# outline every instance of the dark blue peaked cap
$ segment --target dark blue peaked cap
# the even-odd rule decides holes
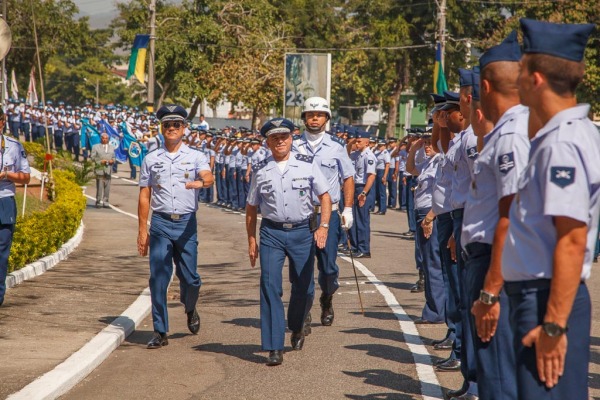
[[[457,106],[460,106],[460,97],[459,93],[448,91],[444,91],[444,96],[446,100],[446,103],[439,109],[442,110],[447,110]]]
[[[473,72],[472,71],[467,69],[459,68],[459,86],[461,87],[472,86],[472,76]]]
[[[347,132],[348,138],[356,138],[357,129],[354,127],[350,125],[347,125],[346,128],[345,132]]]
[[[523,46],[524,53],[541,53],[577,62],[583,61],[585,48],[589,37],[595,26],[594,24],[559,24],[522,18],[520,22],[524,37]]]
[[[480,99],[480,76],[477,72],[473,72],[472,77],[472,82],[473,82],[471,95],[473,100],[479,101]]]
[[[518,41],[516,30],[513,30],[500,44],[493,47],[488,50],[480,57],[479,62],[480,71],[482,70],[489,64],[493,62],[503,61],[516,62],[520,61],[521,57],[521,52]]]
[[[281,133],[291,133],[294,131],[295,127],[292,121],[284,118],[275,118],[266,122],[262,127],[260,131],[262,136],[267,137],[272,134]]]
[[[358,138],[366,138],[370,139],[370,134],[368,131],[361,129],[356,129],[355,137]]]
[[[179,105],[175,105],[171,104],[172,105],[164,105],[157,111],[156,116],[160,121],[175,121],[177,120],[182,121],[186,119],[188,114],[184,107]]]
[[[430,95],[433,101],[436,106],[438,105],[446,102],[446,98],[444,96],[433,93],[430,94]]]

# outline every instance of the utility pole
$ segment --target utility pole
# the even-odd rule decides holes
[[[99,104],[100,103],[99,100],[99,78],[97,78],[96,81],[96,100],[95,104]]]
[[[4,104],[6,98],[7,88],[7,79],[4,79],[7,77],[6,66],[6,56],[2,60],[1,67],[2,85],[0,95],[1,95],[0,104]],[[2,18],[7,22],[7,4],[8,0],[2,0]]]
[[[150,5],[151,18],[150,25],[150,39],[149,44],[150,52],[148,74],[147,102],[147,108],[149,112],[154,112],[154,104],[155,70],[154,66],[155,50],[155,41],[156,19],[156,0],[151,0]]]
[[[441,65],[444,71],[445,52],[446,30],[446,18],[447,0],[435,0],[438,7],[438,40],[440,44],[441,54]]]

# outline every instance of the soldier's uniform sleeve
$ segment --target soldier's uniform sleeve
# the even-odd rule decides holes
[[[338,151],[338,165],[342,179],[344,180],[355,175],[355,169],[353,164],[347,152],[345,147],[341,147]]]
[[[312,188],[314,193],[319,196],[327,192],[331,189],[329,182],[320,169],[317,163],[312,163],[312,168],[313,186]]]
[[[250,185],[247,197],[246,203],[252,206],[257,206],[259,203],[257,187],[257,177],[258,173],[252,173],[251,178]]]
[[[139,186],[142,187],[149,187],[153,184],[151,175],[150,170],[150,166],[148,162],[149,158],[150,157],[145,157],[142,162],[141,168],[140,169],[140,173]]]
[[[16,172],[31,173],[29,163],[27,159],[27,155],[21,143],[17,141],[18,147],[18,153],[16,157],[15,170]]]
[[[384,164],[386,163],[390,163],[391,161],[391,156],[389,152],[390,151],[386,151],[385,155],[384,156]]]
[[[536,166],[538,181],[542,196],[544,215],[549,216],[565,216],[588,224],[590,212],[590,191],[586,169],[582,161],[580,153],[573,143],[556,143],[550,148],[544,149],[547,153],[540,157],[541,162]]]
[[[196,163],[196,171],[197,173],[201,171],[211,171],[208,157],[203,153],[199,151],[198,150],[198,155]]]
[[[366,174],[376,174],[376,165],[377,161],[374,155],[368,155],[366,158]]]
[[[495,158],[493,161],[496,167],[495,171],[498,199],[517,193],[519,178],[528,163],[530,145],[527,137],[519,134],[511,134],[511,135],[499,137],[497,144],[498,147],[495,153]]]

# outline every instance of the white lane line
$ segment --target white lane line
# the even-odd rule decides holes
[[[399,322],[400,328],[406,343],[413,356],[414,362],[416,367],[418,378],[421,384],[421,392],[424,399],[443,399],[442,391],[438,380],[432,365],[432,359],[420,336],[416,326],[411,319],[405,312],[391,291],[365,266],[360,261],[354,260],[354,264],[367,279],[374,285],[384,298],[389,307],[391,308]],[[351,259],[342,255],[340,258],[351,264]]]
[[[125,339],[149,314],[151,309],[150,290],[146,288],[121,316],[117,318],[80,349],[52,370],[39,377],[19,391],[9,396],[6,400],[54,399],[66,393],[80,382],[104,361],[114,350],[120,346]],[[137,216],[119,209],[111,205],[113,210],[137,220]],[[95,201],[94,197],[84,194],[88,198]]]

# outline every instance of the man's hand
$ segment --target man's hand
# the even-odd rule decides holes
[[[321,249],[325,248],[327,238],[328,230],[328,229],[323,227],[319,227],[314,233],[314,237],[316,244],[319,249]]]
[[[187,189],[200,189],[204,187],[204,181],[200,180],[193,180],[195,181],[186,182],[185,187]]]
[[[248,184],[250,181],[250,175],[247,174],[245,177],[245,180]]]
[[[535,346],[538,373],[541,381],[545,383],[546,387],[551,388],[557,384],[564,371],[564,365],[567,349],[567,340],[566,333],[557,337],[550,337],[546,335],[541,326],[537,326],[528,333],[522,340],[522,344],[527,347]]]
[[[393,174],[392,177],[392,181],[395,182],[398,180],[398,176],[397,174]]]
[[[386,185],[387,179],[386,181],[386,177],[382,177],[382,181],[383,185]]]
[[[455,263],[457,260],[456,241],[454,237],[454,234],[452,234],[448,241],[447,248],[450,249],[451,257],[451,258]]]
[[[357,200],[358,198],[358,203],[359,207],[363,207],[365,205],[366,199],[366,195],[365,195],[361,193],[361,194],[358,195]]]
[[[440,111],[439,114],[437,121],[440,127],[443,128],[447,128],[447,119],[448,113],[445,111]]]
[[[427,222],[427,218],[426,218],[421,222],[421,226],[423,230],[424,236],[427,240],[431,236],[433,228],[433,220]]]
[[[147,230],[139,230],[137,242],[138,250],[139,255],[144,257],[148,255],[149,242],[149,238]]]
[[[108,163],[109,165],[113,165],[114,163],[114,161],[113,160],[109,160]]]
[[[221,172],[221,178],[224,179],[226,178],[226,171],[224,168]]]
[[[259,249],[255,238],[250,238],[249,241],[249,248],[248,252],[250,260],[251,266],[253,268],[255,267],[259,252]]]
[[[352,227],[353,223],[353,218],[352,207],[345,207],[342,213],[342,228],[346,230],[348,230]]]
[[[489,342],[495,334],[497,328],[500,311],[500,303],[498,302],[492,305],[487,305],[478,300],[476,300],[473,304],[471,311],[475,318],[475,322],[478,336],[482,342]]]

